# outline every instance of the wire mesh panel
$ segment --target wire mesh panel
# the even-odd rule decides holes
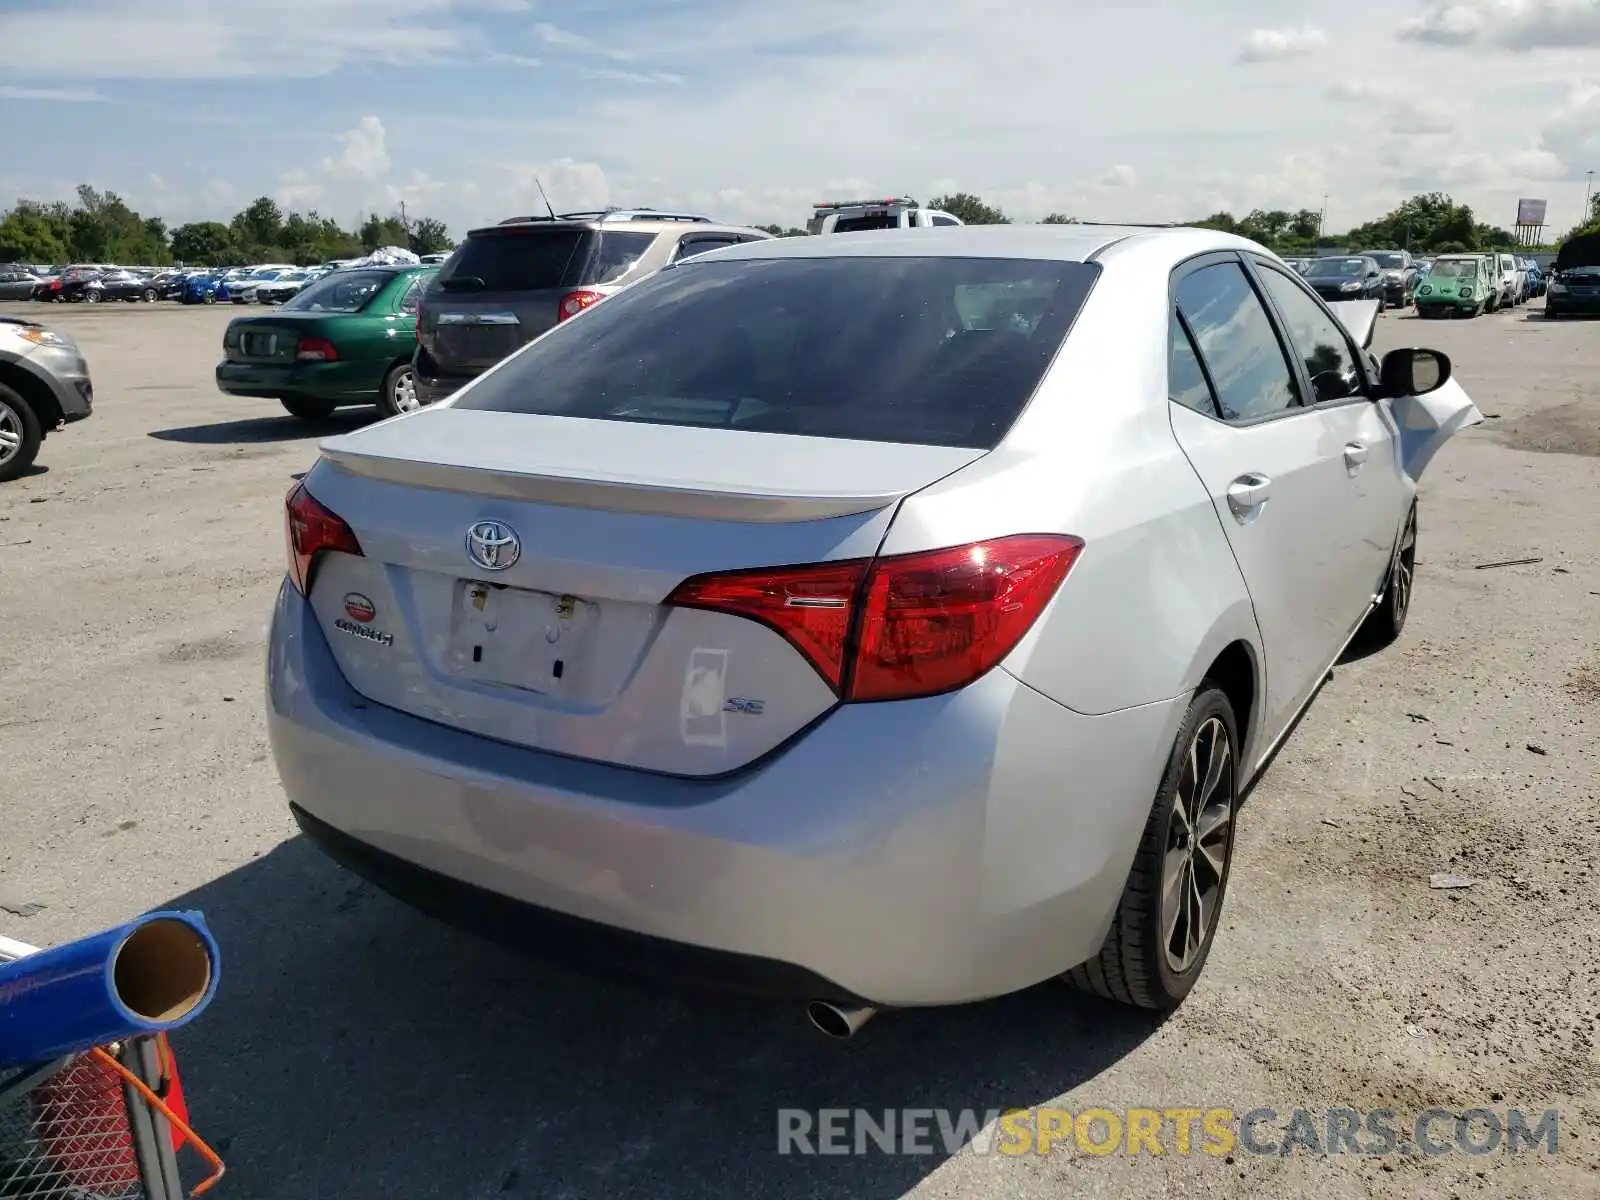
[[[8,1084],[0,1098],[0,1197],[33,1200],[166,1200],[152,1195],[146,1189],[123,1081],[113,1067],[97,1056],[87,1053],[41,1069],[18,1081],[0,1080],[0,1085]]]

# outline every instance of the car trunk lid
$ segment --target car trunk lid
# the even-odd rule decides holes
[[[324,322],[322,314],[301,314],[278,312],[269,316],[236,318],[229,324],[224,337],[224,352],[228,361],[246,363],[283,363],[295,361],[298,343],[302,337],[324,336]]]
[[[366,698],[425,718],[531,748],[674,774],[705,776],[738,769],[777,747],[837,704],[836,694],[809,660],[778,632],[752,619],[662,603],[683,580],[694,575],[873,556],[901,498],[983,456],[982,450],[847,441],[443,408],[430,410],[328,441],[306,488],[352,527],[364,554],[329,554],[312,585],[312,605],[347,679]]]

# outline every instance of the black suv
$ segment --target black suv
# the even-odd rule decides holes
[[[1384,304],[1408,308],[1414,302],[1415,291],[1420,279],[1420,273],[1411,254],[1405,250],[1371,250],[1361,252],[1362,256],[1375,260],[1380,268],[1384,285]]]
[[[414,361],[416,394],[421,405],[437,402],[561,321],[668,264],[729,245],[772,237],[760,229],[721,225],[702,215],[621,209],[547,217],[521,216],[471,232],[438,272],[421,299]]]

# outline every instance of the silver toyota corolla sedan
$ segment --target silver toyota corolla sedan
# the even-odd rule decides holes
[[[290,568],[273,615],[268,676],[271,745],[297,822],[332,857],[426,912],[595,969],[727,986],[804,1001],[823,1030],[845,1037],[878,1008],[968,1002],[1060,977],[1135,1006],[1171,1008],[1191,989],[1210,950],[1228,878],[1238,800],[1353,637],[1388,642],[1403,628],[1413,585],[1417,478],[1444,440],[1480,417],[1436,351],[1368,352],[1374,303],[1326,306],[1286,264],[1251,242],[1207,230],[1015,225],[760,241],[677,264],[558,326],[440,405],[331,439],[286,502]]]

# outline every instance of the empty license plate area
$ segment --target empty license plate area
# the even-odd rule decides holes
[[[588,648],[598,611],[593,603],[576,597],[518,589],[463,579],[456,584],[452,615],[452,637],[445,667],[456,675],[479,682],[510,686],[558,697],[569,691]]]
[[[243,335],[243,348],[246,354],[252,357],[270,357],[276,354],[277,348],[277,334],[248,332]]]

